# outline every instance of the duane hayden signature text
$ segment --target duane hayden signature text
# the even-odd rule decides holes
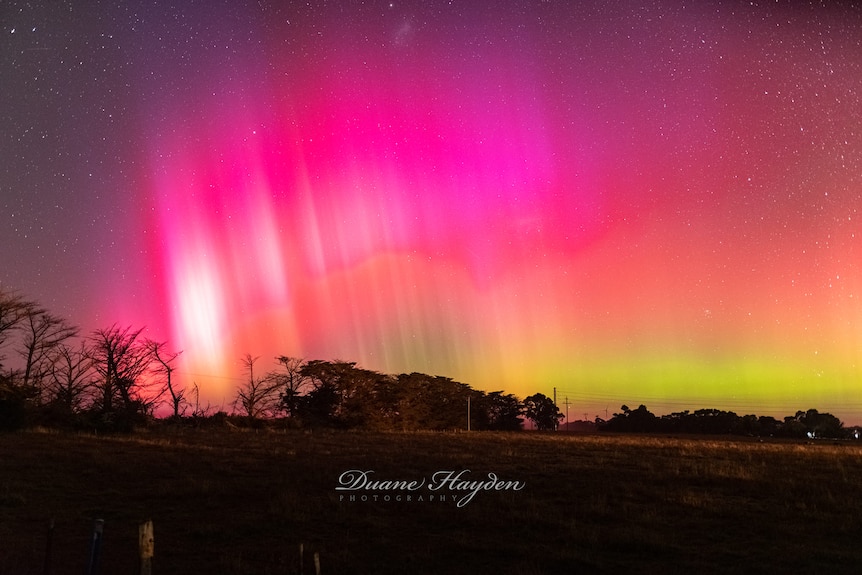
[[[425,501],[426,497],[432,502],[435,494],[438,501],[445,501],[448,494],[458,507],[466,506],[480,491],[522,491],[526,485],[523,481],[503,480],[491,471],[482,479],[472,479],[470,470],[449,470],[437,471],[429,477],[411,480],[395,479],[380,479],[374,476],[375,471],[354,469],[343,472],[339,477],[336,492],[353,492],[354,495],[341,494],[340,501],[357,501],[355,493],[362,493],[359,500],[390,501]]]

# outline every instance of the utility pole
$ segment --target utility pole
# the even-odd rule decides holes
[[[569,401],[567,395],[565,398],[564,404],[566,408],[566,427],[567,431],[571,431],[571,429],[569,423],[569,413],[568,409],[571,404]]]
[[[557,390],[555,386],[553,389],[553,398],[554,406],[557,407]],[[558,421],[555,416],[554,421],[554,426],[556,432],[558,429]]]
[[[471,398],[468,394],[467,403],[467,431],[471,431]]]

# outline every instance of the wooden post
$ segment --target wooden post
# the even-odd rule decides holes
[[[153,522],[149,520],[139,525],[139,539],[140,561],[140,575],[152,575],[152,561],[154,554],[154,537]]]
[[[43,575],[50,575],[51,567],[53,535],[55,526],[55,519],[52,517],[49,522],[47,533],[45,557],[43,568]]]
[[[299,553],[300,571],[300,575],[303,575],[304,552],[304,544],[300,542],[299,547]]]
[[[315,575],[320,575],[320,562],[319,553],[315,551],[314,555]]]
[[[89,558],[86,574],[89,575],[95,575],[98,573],[99,559],[100,559],[104,525],[104,519],[96,519],[94,525]]]

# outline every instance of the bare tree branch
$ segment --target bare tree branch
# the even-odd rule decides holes
[[[20,323],[32,313],[36,308],[36,304],[24,298],[16,293],[0,289],[0,350],[4,346],[11,334],[18,328]],[[2,361],[5,357],[0,354],[0,368],[2,368]]]
[[[161,395],[166,391],[171,395],[171,403],[174,417],[178,417],[181,415],[180,411],[187,403],[185,396],[187,390],[177,388],[172,379],[172,375],[175,369],[173,363],[182,352],[170,352],[166,351],[167,342],[158,342],[148,339],[145,343],[151,354],[156,365],[154,372],[159,376],[164,378],[164,387],[160,393]]]
[[[59,405],[70,413],[78,412],[82,407],[87,393],[93,386],[92,379],[94,374],[92,368],[93,364],[86,343],[81,341],[77,350],[63,342],[57,347],[55,360],[52,364],[46,391],[49,401]]]
[[[22,378],[24,386],[32,384],[42,391],[46,379],[49,374],[59,346],[78,334],[78,328],[69,324],[65,319],[55,316],[44,310],[34,308],[21,323],[21,329],[24,334],[18,351],[20,356],[24,359],[24,365]]]
[[[286,356],[280,356],[276,358],[279,363],[284,368],[283,371],[273,373],[272,375],[274,382],[278,388],[278,392],[280,396],[280,406],[290,416],[296,415],[299,399],[305,389],[311,386],[310,378],[303,372],[303,368],[306,364],[305,359]]]
[[[119,328],[116,324],[111,327],[94,331],[90,337],[90,356],[93,361],[93,367],[99,376],[97,406],[102,412],[107,413],[121,408],[128,413],[144,411],[148,405],[152,404],[153,399],[142,394],[145,383],[142,379],[147,372],[153,359],[151,352],[140,338],[143,328],[133,331],[131,327]]]
[[[253,419],[270,416],[277,410],[279,398],[278,393],[278,383],[269,376],[256,378],[254,374],[254,364],[259,358],[246,354],[241,360],[248,374],[248,381],[237,390],[235,405],[239,404],[243,414]]]

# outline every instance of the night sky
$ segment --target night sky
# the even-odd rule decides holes
[[[489,1],[297,2],[260,1],[86,2],[3,2],[0,6],[0,287],[19,291],[88,331],[113,325],[147,326],[147,335],[183,352],[178,378],[197,383],[216,406],[230,402],[242,375],[241,356],[251,352],[267,370],[277,355],[355,361],[367,369],[444,375],[488,391],[501,389],[523,397],[538,391],[570,401],[573,420],[643,403],[656,413],[711,407],[778,417],[813,407],[862,424],[862,11],[848,2],[639,2]]]

